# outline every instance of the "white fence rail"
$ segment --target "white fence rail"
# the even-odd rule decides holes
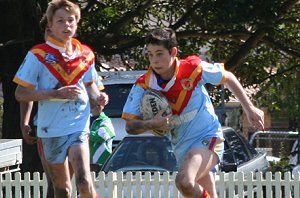
[[[300,198],[300,177],[299,172],[293,175],[289,172],[282,174],[279,172],[274,173],[269,172],[264,175],[261,173],[246,173],[241,172],[237,173],[221,173],[216,176],[216,182],[219,198],[231,198],[235,197],[242,198]],[[92,174],[96,188],[101,198],[180,198],[182,197],[175,186],[175,179],[176,173],[172,174],[165,172],[161,174],[157,172],[151,175],[150,171],[143,174],[139,172],[134,174],[130,172],[124,174],[121,172],[111,172],[107,174],[100,172],[97,177],[94,173]],[[45,198],[46,196],[47,183],[45,175],[41,175],[35,172],[31,178],[29,173],[27,173],[22,176],[19,172],[15,173],[0,173],[0,197],[7,198]],[[73,180],[73,198],[77,195],[74,178]]]

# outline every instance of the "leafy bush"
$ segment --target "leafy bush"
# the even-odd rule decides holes
[[[291,172],[293,167],[289,164],[289,156],[286,156],[286,151],[284,150],[286,150],[283,142],[280,142],[280,146],[279,155],[280,161],[277,162],[272,164],[272,171],[273,173],[277,172],[281,172],[283,176],[284,172]]]

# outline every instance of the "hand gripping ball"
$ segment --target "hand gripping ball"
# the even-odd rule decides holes
[[[143,116],[143,120],[148,120],[153,118],[160,110],[165,109],[163,116],[165,116],[172,113],[172,110],[167,99],[163,94],[156,90],[152,89],[147,89],[149,90],[146,90],[142,98],[141,104],[140,105],[140,109]],[[169,131],[160,130],[153,130],[154,134],[160,136],[162,136]]]

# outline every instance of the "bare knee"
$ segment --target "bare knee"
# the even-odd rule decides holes
[[[76,178],[76,184],[78,191],[82,194],[91,194],[93,189],[93,185],[91,181],[92,180],[89,180],[87,176],[82,175],[78,175]]]
[[[54,189],[55,197],[60,198],[71,198],[71,191],[72,191],[71,187],[67,187],[67,185],[65,188],[59,187],[54,187]]]
[[[197,184],[190,178],[189,178],[184,174],[180,172],[177,175],[175,180],[176,186],[181,193],[185,196],[189,196],[193,191],[193,190]]]
[[[51,194],[51,190],[53,191],[55,196],[53,197],[62,198],[71,198],[72,186],[71,181],[60,182],[63,180],[56,178],[52,181],[48,181],[50,182],[47,184],[51,186],[48,186],[49,195]]]

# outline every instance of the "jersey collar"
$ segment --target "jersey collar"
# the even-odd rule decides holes
[[[71,39],[71,42],[74,47],[75,45],[75,49],[74,52],[71,56],[67,56],[65,53],[66,49],[66,45],[63,43],[57,40],[53,37],[52,36],[48,36],[46,41],[46,45],[47,44],[52,47],[58,50],[63,55],[64,59],[73,59],[79,56],[83,51],[82,45],[81,45],[80,41],[74,38]]]
[[[155,71],[151,68],[153,67],[149,67],[150,75],[150,87],[151,87],[157,90],[162,91],[166,91],[170,90],[170,88],[174,85],[176,78],[177,75],[179,70],[180,62],[178,58],[176,56],[175,61],[175,70],[174,75],[169,81],[164,88],[160,87],[157,82],[157,77],[154,72]]]

